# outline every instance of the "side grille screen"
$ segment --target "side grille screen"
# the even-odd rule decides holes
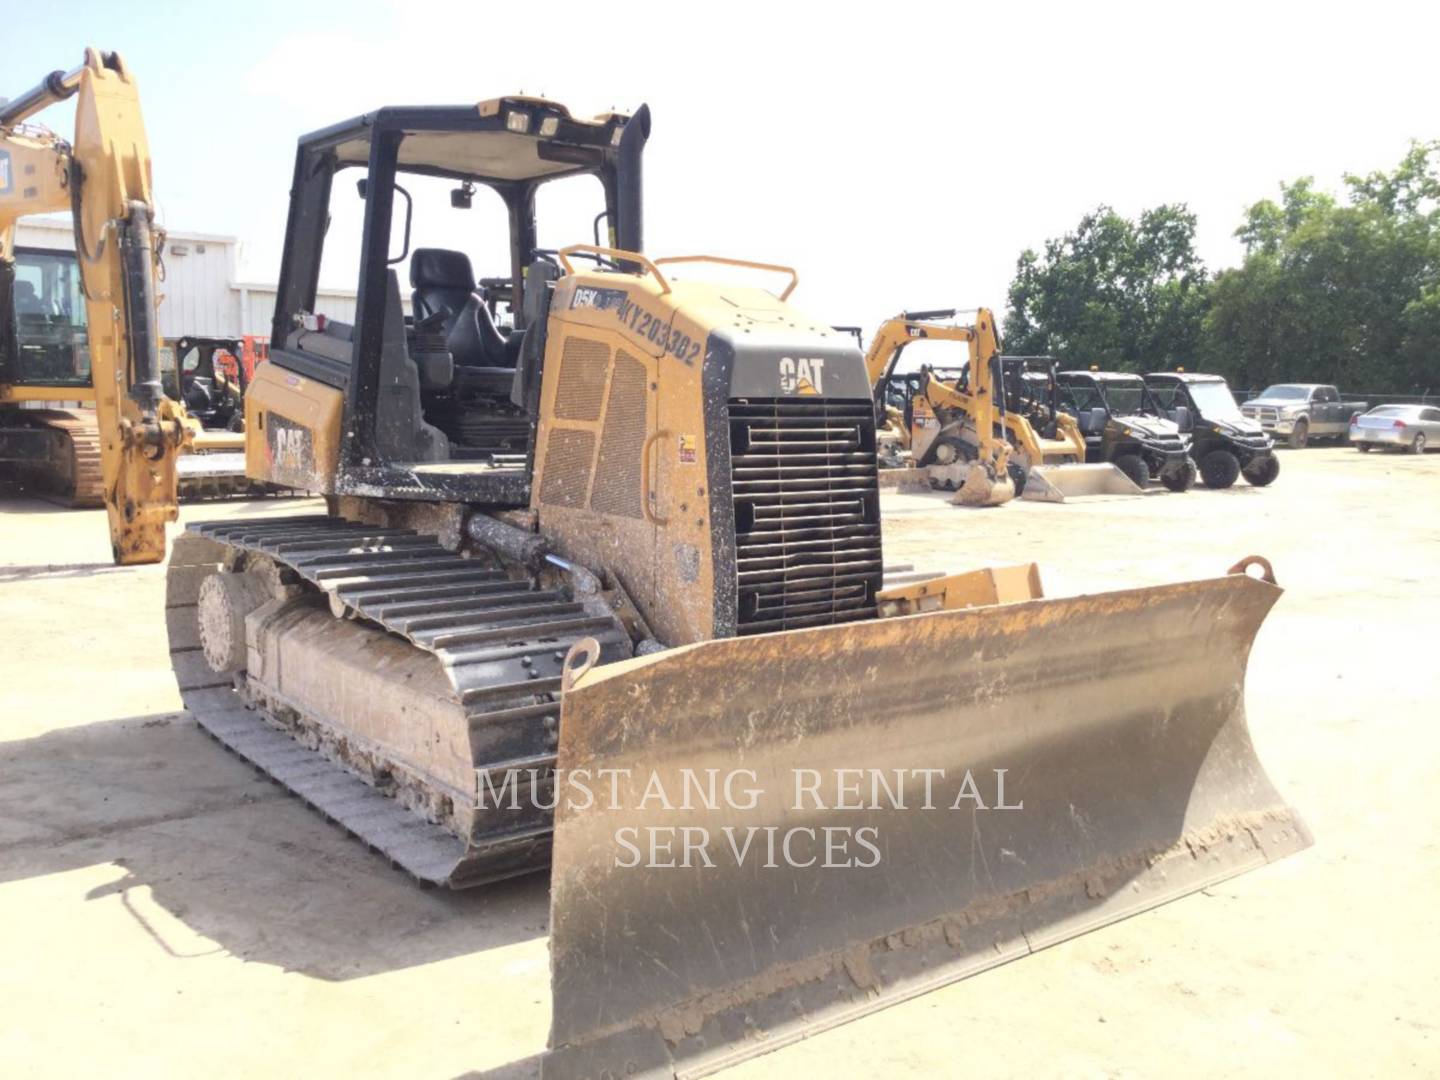
[[[540,499],[542,503],[563,507],[584,507],[588,490],[595,444],[594,434],[590,431],[556,428],[549,434],[541,484]]]
[[[789,400],[736,399],[728,403],[732,486],[735,515],[737,582],[737,633],[742,635],[838,623],[873,617],[883,574],[873,407],[868,400]]]
[[[565,341],[562,352],[560,373],[555,402],[555,414],[558,419],[591,422],[599,420],[609,360],[609,347],[602,342],[570,335]]]
[[[591,509],[601,513],[638,518],[642,518],[641,453],[646,438],[647,372],[643,364],[621,350],[617,353],[611,381],[594,487],[591,497]]]

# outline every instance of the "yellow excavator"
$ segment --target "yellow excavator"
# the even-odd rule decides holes
[[[34,352],[18,348],[11,330],[0,376],[6,458],[44,469],[45,456],[58,454],[78,490],[93,484],[93,461],[87,460],[87,447],[98,441],[100,495],[109,512],[112,549],[116,563],[151,563],[164,559],[166,523],[176,518],[176,458],[195,436],[182,406],[166,397],[161,387],[155,319],[156,257],[160,240],[154,222],[150,159],[135,81],[118,54],[88,49],[82,64],[68,73],[56,71],[32,89],[0,107],[0,296],[15,297],[14,226],[20,216],[68,208],[73,216],[79,279],[71,304],[84,303],[84,343],[74,339],[80,313],[73,305],[62,314],[70,335],[64,377],[56,380],[46,364],[33,371]],[[52,104],[74,97],[75,135],[73,144],[25,122]],[[68,412],[62,417],[17,406],[51,399],[93,401],[94,419]]]
[[[954,502],[973,505],[992,505],[1018,495],[1032,500],[1062,502],[1068,497],[1101,494],[1140,494],[1140,490],[1112,464],[1085,465],[1086,441],[1075,418],[1059,408],[1053,362],[1046,358],[1002,356],[995,333],[993,312],[980,308],[973,326],[937,321],[957,319],[961,313],[953,309],[905,312],[880,324],[865,357],[877,408],[914,465],[928,470],[931,486],[958,490]],[[920,339],[969,341],[968,363],[952,372],[923,366],[902,410],[887,405],[886,394],[906,345]],[[1004,447],[1009,486],[996,485],[994,460]]]
[[[208,453],[229,448],[227,434],[205,434],[160,387],[157,365],[155,266],[163,236],[154,224],[149,155],[135,80],[118,56],[90,50],[80,66],[69,72],[56,71],[31,90],[0,106],[0,470],[75,506],[110,506],[112,541],[131,558],[149,562],[164,556],[152,537],[174,515],[171,449],[188,451],[177,465],[195,491],[222,492],[239,484],[238,460]],[[69,211],[75,223],[75,253],[16,248],[15,225],[22,216]],[[74,143],[32,122],[47,107],[73,97],[76,102]]]
[[[1213,579],[1045,599],[1036,567],[894,569],[885,564],[871,375],[855,342],[792,305],[792,269],[704,256],[654,258],[643,251],[641,170],[650,110],[582,118],[552,100],[515,96],[456,106],[383,108],[299,140],[269,356],[245,396],[247,473],[255,481],[325,492],[327,512],[193,523],[172,548],[165,613],[184,705],[207,732],[419,880],[459,888],[548,870],[553,1007],[546,1077],[700,1074],[1262,865],[1308,845],[1307,828],[1268,781],[1247,736],[1242,691],[1251,642],[1280,591],[1263,559],[1247,558]],[[597,203],[595,243],[549,248],[536,194],[549,183],[583,184]],[[320,309],[319,270],[327,243],[359,247],[353,324]],[[509,223],[506,244],[456,248],[477,200]],[[981,415],[983,485],[1007,486],[1008,446]],[[984,313],[952,334],[969,341],[980,372],[995,352],[993,320]],[[776,277],[774,290],[727,280],[734,265]],[[477,279],[472,255],[499,274]]]

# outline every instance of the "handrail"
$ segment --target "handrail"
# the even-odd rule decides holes
[[[788,274],[791,278],[790,283],[777,298],[782,301],[786,300],[797,286],[799,280],[797,271],[792,267],[776,264],[709,255],[690,255],[688,256],[669,256],[654,260],[656,265],[680,263],[704,263],[770,271]]]
[[[654,262],[641,253],[589,244],[574,244],[558,251],[557,256],[566,274],[576,273],[568,257],[573,254],[587,253],[607,257],[619,262],[629,262],[642,265],[660,284],[662,295],[671,292],[670,284]]]

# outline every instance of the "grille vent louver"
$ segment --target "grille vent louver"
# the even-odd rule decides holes
[[[648,376],[644,365],[621,349],[617,353],[611,379],[590,506],[596,512],[639,519],[643,516],[641,481],[641,456],[646,437]]]
[[[743,635],[838,623],[873,617],[883,572],[873,405],[867,400],[790,400],[735,399],[728,403],[732,488],[735,516],[737,591],[737,633]]]

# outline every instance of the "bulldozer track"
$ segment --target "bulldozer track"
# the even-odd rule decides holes
[[[616,658],[629,653],[629,637],[612,615],[594,614],[562,589],[548,589],[444,548],[435,536],[317,516],[203,522],[193,525],[175,543],[167,578],[167,617],[172,665],[183,701],[201,727],[223,745],[420,881],[465,888],[547,867],[553,827],[549,811],[481,816],[468,836],[434,807],[444,803],[423,781],[364,740],[328,729],[324,720],[296,708],[277,693],[210,670],[202,651],[197,623],[200,583],[238,555],[271,559],[328,600],[334,617],[364,620],[435,656],[470,724],[478,790],[481,775],[513,769],[548,774],[556,762],[562,665],[571,646],[589,636],[602,644],[602,656]]]

